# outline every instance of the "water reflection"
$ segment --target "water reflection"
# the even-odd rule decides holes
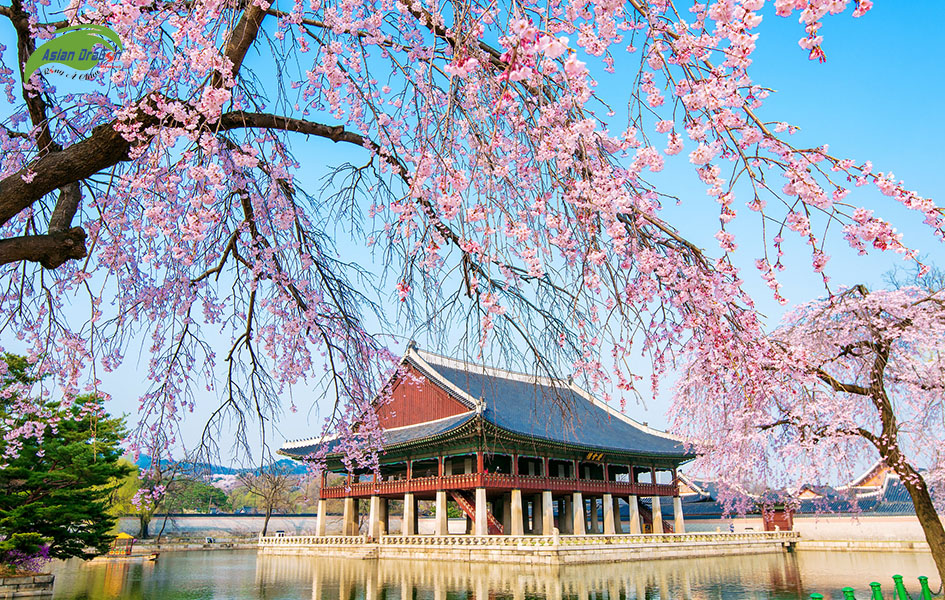
[[[814,591],[839,597],[841,587],[852,585],[864,599],[869,597],[869,581],[880,579],[891,592],[891,575],[900,571],[918,592],[916,577],[920,574],[935,574],[931,557],[916,554],[886,555],[867,553],[837,553],[805,552],[798,554],[770,554],[568,566],[508,565],[395,561],[360,561],[302,557],[260,557],[257,562],[256,581],[260,589],[290,581],[311,581],[313,600],[395,600],[473,598],[480,600],[522,600],[526,599],[567,600],[710,600],[736,598],[792,599],[808,597]]]
[[[929,554],[799,552],[795,554],[771,554],[570,566],[508,565],[422,561],[381,561],[282,556],[256,556],[254,551],[165,552],[157,563],[83,563],[76,560],[56,566],[55,598],[66,600],[224,599],[271,600],[618,600],[781,600],[807,598],[814,591],[839,600],[841,587],[852,585],[861,600],[869,598],[869,581],[879,580],[891,599],[891,575],[902,573],[914,598],[918,596],[917,575],[936,573]],[[933,576],[932,587],[938,589],[939,581]]]

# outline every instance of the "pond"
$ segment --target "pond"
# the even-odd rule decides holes
[[[257,556],[255,551],[224,551],[164,552],[156,563],[86,563],[76,560],[55,564],[55,600],[155,599],[182,600],[287,600],[291,599],[334,600],[669,600],[807,599],[815,591],[829,598],[841,598],[841,587],[854,586],[857,599],[869,599],[869,581],[881,581],[887,598],[892,598],[892,574],[903,574],[909,591],[918,600],[918,575],[928,575],[934,592],[940,586],[929,554],[899,553],[801,551],[795,553],[664,560],[560,567],[431,562],[373,561],[304,557]]]

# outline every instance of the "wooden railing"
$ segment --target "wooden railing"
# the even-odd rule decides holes
[[[324,499],[352,497],[393,496],[409,493],[461,490],[480,488],[507,490],[520,489],[525,492],[576,492],[600,494],[651,496],[673,496],[676,492],[676,485],[670,484],[635,483],[612,481],[543,477],[486,473],[471,473],[457,475],[356,483],[349,486],[324,487],[320,492],[320,497]]]
[[[259,547],[293,547],[370,544],[424,546],[568,546],[697,543],[733,543],[790,542],[799,539],[799,533],[791,531],[772,532],[702,533],[606,535],[595,534],[585,535],[525,535],[521,536],[501,535],[476,536],[472,535],[450,535],[446,536],[420,535],[405,536],[399,535],[384,535],[376,541],[364,536],[272,536],[259,538]]]

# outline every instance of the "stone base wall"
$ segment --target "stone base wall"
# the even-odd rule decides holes
[[[9,600],[25,598],[48,598],[53,595],[54,575],[37,575],[33,576],[12,577],[0,578],[0,600]]]
[[[381,543],[353,543],[361,538],[336,538],[337,543],[282,543],[268,544],[264,541],[259,547],[259,554],[271,556],[318,556],[361,559],[376,559],[456,561],[479,563],[517,563],[551,565],[602,563],[673,558],[709,557],[778,552],[783,552],[792,547],[796,539],[794,535],[770,536],[730,535],[723,534],[714,539],[705,539],[710,536],[690,536],[689,540],[668,541],[668,536],[637,536],[637,540],[653,538],[645,541],[629,541],[601,536],[560,536],[554,544],[554,538],[528,539],[518,543],[499,537],[492,541],[489,537],[452,537],[436,538],[421,536],[402,538],[396,536]]]
[[[909,552],[930,553],[928,542],[918,541],[895,541],[873,540],[813,540],[801,539],[796,546],[797,550],[842,551],[893,552]]]

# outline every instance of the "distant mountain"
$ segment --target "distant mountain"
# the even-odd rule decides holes
[[[239,468],[229,467],[203,462],[187,464],[182,470],[185,473],[197,476],[232,475],[238,475],[256,470],[255,468]],[[279,467],[284,468],[289,474],[296,475],[306,474],[307,470],[304,464],[290,459],[281,459],[274,464]],[[135,463],[139,469],[151,469],[152,459],[149,455],[141,455]],[[166,460],[162,462],[162,467],[170,465],[172,463]]]

